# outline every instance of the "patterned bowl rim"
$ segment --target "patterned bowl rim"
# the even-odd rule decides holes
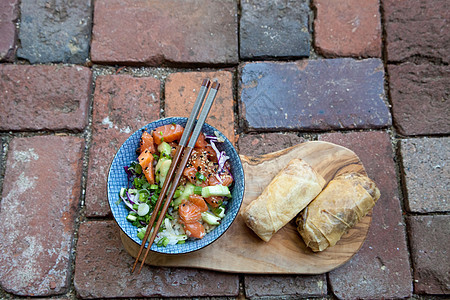
[[[150,250],[154,252],[165,254],[181,254],[193,252],[201,249],[211,244],[218,239],[230,228],[237,216],[243,201],[245,186],[245,178],[242,163],[238,154],[233,145],[226,136],[222,134],[219,130],[205,122],[201,131],[212,135],[215,131],[226,141],[216,145],[220,151],[224,147],[219,144],[227,145],[226,153],[230,158],[232,173],[233,177],[240,179],[238,183],[234,182],[232,190],[232,198],[227,205],[227,213],[222,223],[215,228],[202,239],[187,242],[183,244],[169,245],[166,247],[160,247],[155,244],[151,246]],[[118,192],[122,186],[117,187],[112,181],[112,176],[114,172],[119,172],[126,165],[119,165],[118,161],[120,156],[126,155],[127,152],[126,147],[130,144],[135,146],[131,149],[136,149],[140,139],[141,133],[145,130],[149,131],[163,125],[174,123],[185,126],[188,118],[180,117],[169,117],[156,120],[151,122],[132,133],[122,145],[114,156],[109,168],[107,182],[107,191],[108,203],[113,216],[114,220],[124,234],[132,241],[140,246],[142,241],[138,239],[135,232],[132,236],[128,229],[137,228],[130,224],[126,225],[128,222],[125,217],[119,215]],[[122,202],[122,210],[127,210]],[[137,154],[133,153],[132,155],[136,160]],[[124,171],[122,177],[127,176]],[[148,247],[148,241],[146,246]]]

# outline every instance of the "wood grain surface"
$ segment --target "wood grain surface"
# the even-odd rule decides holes
[[[327,272],[347,262],[361,247],[367,235],[371,220],[370,212],[334,246],[319,253],[315,253],[308,249],[297,232],[294,220],[276,233],[268,243],[264,242],[246,226],[240,214],[225,234],[212,244],[196,252],[179,255],[167,255],[151,252],[146,261],[147,264],[159,266],[194,267],[226,272],[247,273],[282,274],[319,274]],[[331,143],[318,141],[304,143],[279,151],[256,157],[240,156],[243,165],[245,176],[245,192],[241,210],[259,195],[277,173],[293,158],[301,158],[312,166],[328,182],[337,175],[349,172],[356,172],[366,175],[365,170],[361,162],[354,152],[346,148]],[[135,258],[139,250],[139,246],[121,231],[121,238],[126,251]]]

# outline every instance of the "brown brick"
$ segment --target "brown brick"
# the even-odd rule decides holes
[[[360,0],[329,1],[331,0],[314,0],[312,1],[316,11],[316,18],[314,22],[315,46],[320,53],[327,57],[351,56],[356,57],[381,57],[381,25],[378,0],[366,0],[363,5]]]
[[[450,133],[450,121],[449,117],[450,111],[449,101],[450,89],[450,67],[431,64],[422,64],[418,65],[411,63],[406,63],[399,65],[388,65],[389,81],[394,123],[400,134],[407,135],[443,134]]]
[[[15,57],[16,45],[16,27],[15,22],[17,21],[19,14],[19,8],[18,10],[19,0],[2,0],[0,3],[0,36],[2,37],[0,40],[0,61],[13,61]]]
[[[112,0],[95,1],[93,34],[91,55],[94,62],[105,63],[127,63],[156,66],[165,63],[184,63],[233,64],[238,62],[237,23],[237,2],[232,0],[218,1],[191,0],[187,1],[166,1],[162,0],[154,1]]]
[[[235,139],[234,128],[234,111],[233,88],[233,77],[231,72],[225,71],[220,71],[216,72],[197,72],[175,73],[168,76],[165,86],[165,111],[167,117],[189,117],[191,111],[198,94],[203,79],[207,78],[213,81],[217,80],[220,84],[218,92],[206,122],[219,130],[233,143]]]
[[[167,268],[144,266],[140,274],[130,272],[135,259],[124,250],[119,235],[119,228],[114,221],[92,221],[81,224],[79,232],[79,238],[77,246],[77,254],[75,268],[74,284],[77,292],[82,298],[146,297],[188,297],[213,296],[237,296],[239,291],[239,280],[238,275],[215,272],[203,270],[178,268]]]
[[[448,53],[450,48],[450,13],[447,0],[411,0],[407,1],[387,0],[381,1],[383,7],[385,23],[387,53],[388,61],[403,61],[408,59],[413,60],[420,59],[440,61],[448,64],[450,60]]]
[[[450,211],[450,174],[449,170],[450,160],[450,138],[446,137],[440,138],[413,138],[400,141],[403,166],[403,172],[405,177],[407,205],[409,211],[422,213],[431,212],[446,212]]]
[[[257,299],[261,297],[306,297],[326,297],[327,293],[327,287],[326,274],[311,276],[291,275],[245,275],[245,294],[250,299]]]
[[[243,155],[252,156],[265,154],[273,152],[287,148],[296,145],[305,141],[306,140],[292,133],[266,133],[262,134],[246,134],[240,135],[238,142],[239,153]]]
[[[291,130],[314,131],[336,129],[365,128],[379,128],[389,126],[392,118],[384,101],[384,69],[381,59],[372,59],[358,60],[347,58],[342,59],[327,59],[291,62],[255,62],[243,64],[240,68],[240,107],[239,111],[240,117],[248,130],[264,130],[277,131],[287,129]]]
[[[36,66],[26,65],[0,65],[0,91],[0,130],[83,130],[87,124],[87,118],[91,88],[92,73],[88,68],[77,66],[52,66],[40,65]]]
[[[78,137],[66,136],[37,136],[25,138],[13,138],[9,147],[2,197],[0,215],[0,283],[3,289],[13,294],[25,296],[45,296],[65,293],[70,287],[72,252],[72,244],[80,199],[82,163],[82,155],[84,147],[84,140]]]
[[[160,81],[153,78],[137,78],[126,75],[108,76],[97,77],[94,96],[92,130],[92,141],[90,152],[86,193],[86,216],[104,216],[110,214],[107,197],[106,183],[110,164],[115,154],[126,139],[135,131],[153,121],[159,119],[160,107]]]
[[[320,135],[319,140],[336,143],[352,150],[358,155],[365,167],[369,177],[375,181],[381,192],[381,197],[376,204],[373,210],[373,217],[367,238],[359,252],[348,262],[330,273],[329,278],[333,292],[338,298],[358,299],[391,298],[405,298],[411,296],[412,290],[412,281],[410,269],[409,258],[405,234],[405,225],[403,224],[394,163],[394,155],[388,133],[383,132],[356,132],[347,134],[335,133]]]
[[[450,215],[434,215],[430,216],[412,216],[408,217],[409,233],[411,248],[411,254],[414,267],[414,282],[415,292],[420,294],[424,293],[429,294],[445,294],[450,295],[450,266],[449,261],[450,237]]]

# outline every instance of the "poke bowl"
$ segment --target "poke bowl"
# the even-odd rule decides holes
[[[208,210],[202,210],[201,217],[198,222],[204,225],[204,230],[201,236],[194,236],[189,230],[188,223],[178,211],[181,206],[192,196],[187,196],[188,185],[193,186],[186,178],[184,185],[180,183],[169,207],[168,211],[155,241],[149,250],[164,254],[180,254],[192,252],[203,248],[211,244],[223,235],[231,225],[237,216],[244,196],[244,172],[239,156],[231,142],[218,130],[205,122],[202,128],[202,133],[208,144],[209,149],[214,149],[216,170],[220,170],[219,174],[226,174],[233,179],[227,188],[229,192],[226,196],[207,198],[205,184],[200,184],[202,180],[208,182],[208,178],[203,177],[201,172],[196,172],[195,180],[200,187],[194,186],[196,195],[203,196]],[[152,166],[156,167],[153,175],[158,181],[153,182],[146,176],[136,174],[139,170],[139,163],[141,140],[143,132],[152,133],[156,129],[166,125],[175,126],[179,125],[184,128],[187,122],[187,118],[179,117],[170,117],[157,120],[146,125],[135,132],[123,143],[114,157],[109,170],[107,182],[107,192],[108,202],[114,219],[126,236],[140,246],[152,211],[152,204],[156,202],[157,196],[152,189],[157,190],[163,180],[157,165],[163,154],[159,152],[159,147],[153,155],[155,159]],[[217,204],[205,200],[214,198],[220,199]],[[147,189],[140,189],[140,183],[144,184]],[[220,180],[222,175],[212,174]],[[221,189],[223,183],[216,183]],[[134,181],[137,175],[139,177],[138,181]],[[148,212],[146,206],[150,207]],[[144,173],[141,168],[140,172]]]

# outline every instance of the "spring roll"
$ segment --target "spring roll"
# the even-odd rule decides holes
[[[357,173],[349,173],[338,176],[330,182],[327,186],[300,214],[297,219],[297,229],[307,246],[315,252],[323,251],[327,248],[336,244],[346,232],[364,217],[374,206],[380,196],[380,192],[375,183],[367,177]]]
[[[262,240],[268,242],[276,232],[289,222],[317,196],[323,188],[325,184],[324,178],[320,175],[308,164],[300,159],[294,159],[289,162],[287,166],[278,173],[258,198],[252,201],[241,213],[247,226],[253,230]]]

